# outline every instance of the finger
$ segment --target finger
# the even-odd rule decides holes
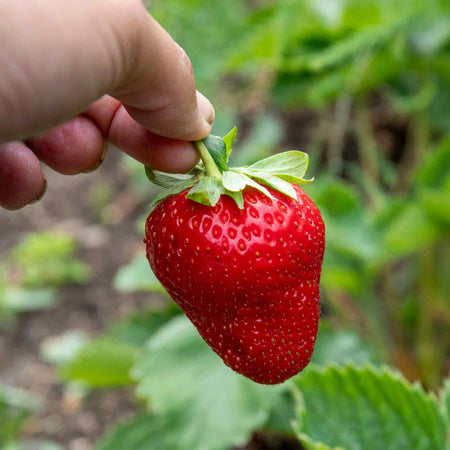
[[[166,138],[150,132],[133,120],[123,106],[117,112],[112,122],[109,134],[109,141],[134,158],[148,166],[162,171],[175,173],[186,172],[197,164],[199,157],[192,143],[185,141]]]
[[[104,159],[107,147],[101,131],[97,125],[87,117],[79,116],[64,124],[56,128],[50,130],[27,141],[27,143],[41,161],[60,173],[68,175],[89,171],[95,169]]]
[[[14,142],[6,144],[0,146],[0,206],[10,210],[18,209],[34,201],[36,201],[44,194],[46,187],[46,182],[38,159],[34,153],[22,142]]]
[[[214,111],[206,99],[197,100],[191,66],[185,54],[163,29],[147,14],[140,0],[61,0],[55,3],[44,0],[22,0],[18,2],[3,2],[0,26],[0,106],[0,142],[24,139],[64,122],[86,110],[93,101],[108,93],[112,94],[125,104],[134,118],[151,131],[169,137],[188,140],[200,139],[210,132]]]
[[[131,118],[123,106],[116,100],[106,96],[92,105],[85,114],[96,122],[103,134],[107,136],[111,143],[142,163],[150,167],[167,172],[173,172],[177,173],[189,171],[198,161],[199,157],[192,143],[185,141],[165,138],[150,132]]]

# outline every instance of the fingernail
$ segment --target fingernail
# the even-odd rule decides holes
[[[197,101],[199,109],[201,113],[210,126],[214,123],[215,113],[213,106],[209,101],[204,95],[197,91]]]
[[[35,204],[36,203],[42,199],[45,194],[46,193],[48,184],[46,179],[44,179],[44,184],[43,188],[40,193],[35,199],[30,202],[29,201],[29,205]]]
[[[108,149],[108,141],[105,139],[104,138],[103,145],[103,149],[100,158],[94,166],[82,172],[83,173],[85,174],[90,173],[96,170],[103,162],[105,160]]]

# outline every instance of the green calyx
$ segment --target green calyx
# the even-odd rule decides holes
[[[165,188],[154,200],[152,206],[153,207],[162,200],[190,188],[186,197],[196,202],[210,206],[215,206],[219,200],[221,195],[228,195],[234,200],[239,208],[243,209],[243,190],[248,186],[255,188],[269,197],[273,198],[266,186],[272,188],[292,198],[296,198],[296,193],[291,183],[298,184],[304,184],[312,181],[303,178],[308,167],[309,158],[306,153],[294,150],[272,155],[249,166],[229,168],[228,161],[233,145],[237,130],[235,126],[224,138],[212,135],[194,143],[202,161],[188,174],[169,174],[145,167],[146,175],[150,181]]]

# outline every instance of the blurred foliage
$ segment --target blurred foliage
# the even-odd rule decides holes
[[[324,318],[321,322],[316,340],[315,350],[311,359],[311,364],[324,365],[334,364],[337,365],[343,365],[349,362],[356,364],[362,364],[370,362],[374,364],[379,364],[381,360],[374,350],[364,341],[359,334],[351,330],[335,330]]]
[[[363,95],[380,89],[401,112],[411,113],[424,111],[434,126],[442,130],[448,130],[450,119],[448,107],[450,100],[450,88],[448,82],[450,74],[449,56],[450,20],[448,2],[441,0],[400,0],[395,2],[367,0],[287,0],[256,2],[233,0],[225,3],[202,0],[179,1],[175,0],[155,1],[149,3],[149,9],[188,53],[193,63],[198,87],[220,104],[224,102],[219,93],[223,87],[221,83],[224,77],[239,76],[238,86],[254,90],[262,84],[265,89],[280,106],[322,108],[343,95]]]
[[[0,266],[0,325],[8,325],[20,313],[45,309],[54,306],[57,301],[57,288],[69,283],[86,283],[89,278],[89,270],[87,265],[78,260],[76,253],[76,244],[73,238],[66,234],[51,232],[32,232],[25,235],[4,260]]]
[[[306,448],[325,450],[339,445],[348,450],[358,448],[445,449],[445,428],[450,426],[450,384],[447,377],[450,349],[450,151],[450,2],[442,0],[235,0],[220,3],[203,0],[152,0],[148,9],[190,55],[198,88],[211,99],[217,111],[213,133],[222,135],[239,122],[234,165],[248,165],[300,140],[311,155],[310,173],[316,180],[304,188],[320,208],[326,225],[326,249],[321,286],[323,313],[312,364],[292,380],[277,388],[257,386],[230,371],[200,338],[172,301],[166,308],[144,310],[112,326],[99,338],[78,343],[70,337],[59,346],[46,348],[46,357],[59,366],[66,382],[80,381],[93,388],[135,384],[137,394],[145,403],[140,413],[99,442],[99,449],[225,449],[245,444],[257,430],[272,437],[295,434]],[[55,293],[46,289],[69,282],[85,282],[88,271],[76,258],[73,240],[46,232],[38,237],[30,237],[14,251],[14,275],[21,283],[0,282],[0,316],[51,304]],[[142,254],[118,270],[113,282],[118,294],[140,292],[167,297]],[[123,158],[131,193],[146,205],[158,191],[149,185],[139,162]],[[90,201],[95,216],[106,222],[110,190],[105,184],[92,194]],[[386,367],[379,368],[382,363],[398,368],[408,380],[419,380],[429,391],[440,392],[439,399]],[[143,218],[137,224],[142,233]]]
[[[40,345],[40,353],[42,358],[48,363],[60,366],[65,364],[74,359],[84,345],[88,340],[86,333],[78,329],[68,330],[58,336],[50,336],[43,340]]]
[[[145,254],[141,254],[135,258],[132,262],[127,265],[122,266],[117,273],[114,279],[114,286],[118,291],[125,292],[134,292],[139,291],[150,292],[154,292],[162,294],[167,293],[164,289],[153,273],[145,256]]]
[[[66,234],[55,232],[36,232],[27,234],[17,245],[11,252],[12,269],[16,272],[21,284],[26,287],[49,287],[53,286],[57,287],[69,283],[83,283],[87,281],[89,277],[89,272],[88,267],[77,259],[76,254],[76,244],[73,238]]]
[[[56,291],[50,288],[46,288],[28,289],[21,286],[13,285],[6,280],[4,267],[0,266],[0,327],[4,327],[12,324],[16,316],[21,313],[49,308],[55,304],[57,298]]]
[[[78,350],[73,358],[63,365],[61,375],[63,379],[75,381],[82,381],[88,385],[94,387],[108,387],[125,385],[130,383],[129,371],[138,357],[138,351],[131,345],[113,339],[109,339],[105,337],[93,341]]]
[[[40,402],[29,393],[21,390],[5,386],[0,386],[0,448],[14,448],[13,445],[16,445],[16,439],[22,426],[31,413],[37,412],[40,407]]]

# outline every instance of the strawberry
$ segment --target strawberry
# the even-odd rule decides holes
[[[324,225],[319,211],[312,201],[296,183],[306,183],[303,178],[307,165],[307,155],[295,151],[278,154],[244,168],[228,169],[226,163],[235,132],[233,131],[222,139],[211,136],[197,144],[203,163],[190,175],[170,175],[146,169],[150,179],[166,186],[168,190],[157,199],[156,205],[146,220],[145,240],[148,260],[155,274],[170,295],[196,327],[202,337],[230,368],[258,383],[279,384],[302,370],[310,361],[316,337],[320,312],[319,305],[319,282],[324,249]]]

